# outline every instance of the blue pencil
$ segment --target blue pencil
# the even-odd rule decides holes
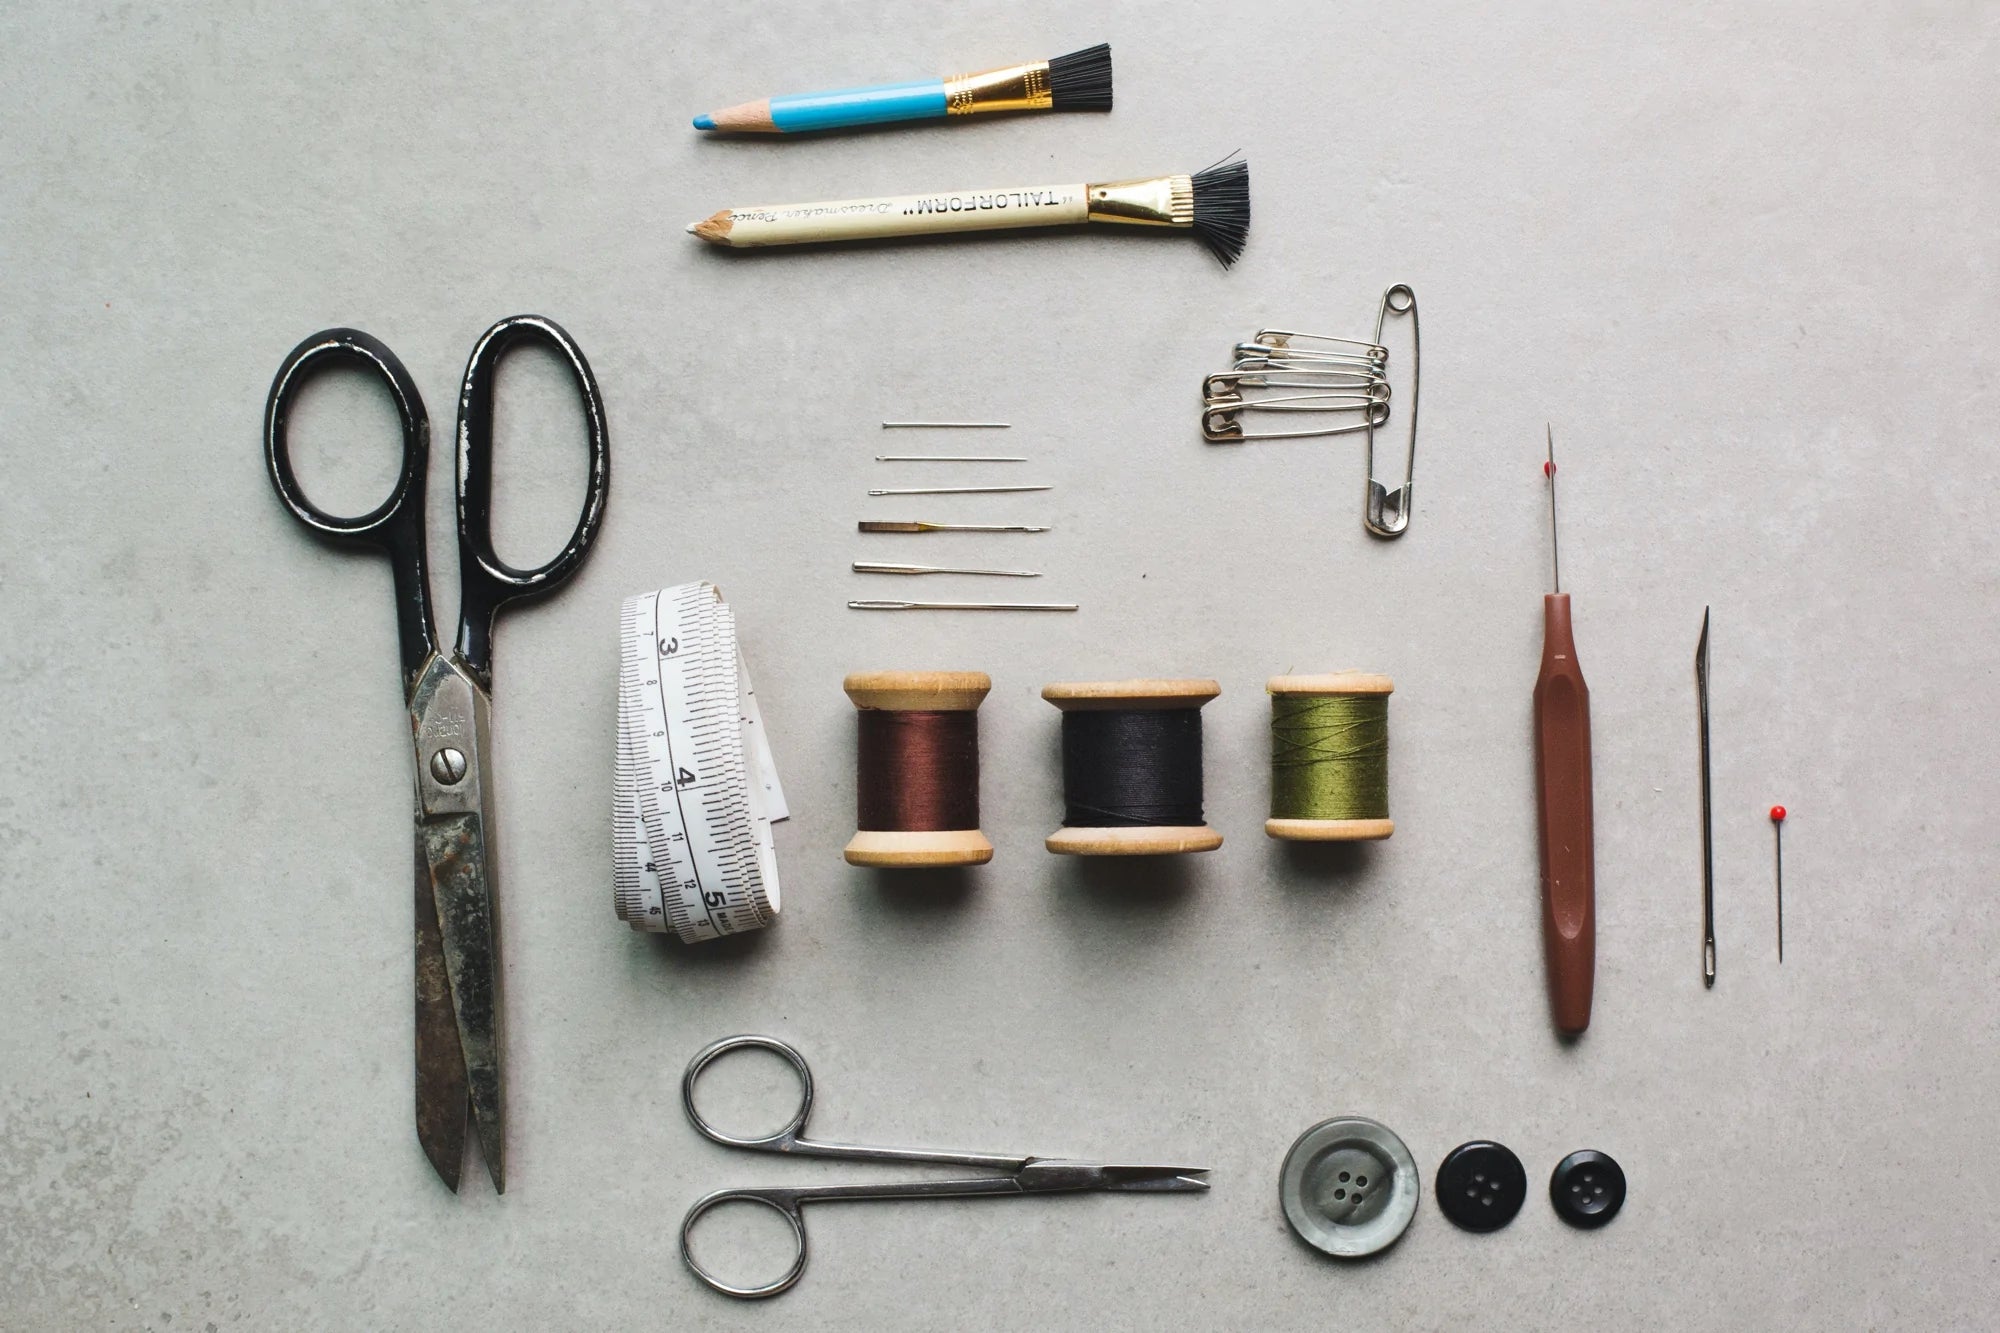
[[[973,74],[861,88],[771,97],[696,116],[692,123],[697,130],[744,133],[792,133],[999,111],[1064,110],[1109,110],[1112,104],[1112,70],[1109,44],[1101,44],[1065,56]]]

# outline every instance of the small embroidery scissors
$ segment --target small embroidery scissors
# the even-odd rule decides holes
[[[870,1185],[741,1188],[718,1190],[697,1200],[684,1218],[680,1245],[685,1263],[700,1281],[723,1295],[745,1299],[772,1297],[792,1288],[806,1268],[807,1245],[802,1212],[804,1205],[817,1202],[992,1197],[1095,1191],[1187,1192],[1207,1190],[1206,1169],[1163,1165],[1114,1165],[1042,1157],[861,1146],[808,1140],[803,1136],[813,1103],[814,1082],[803,1056],[788,1043],[766,1036],[744,1035],[722,1039],[701,1050],[690,1062],[682,1080],[682,1102],[692,1125],[703,1135],[718,1144],[753,1151],[848,1160],[966,1166],[1006,1173],[987,1177],[894,1182]],[[764,1050],[780,1056],[794,1068],[803,1090],[798,1109],[783,1127],[770,1134],[744,1137],[723,1133],[704,1118],[695,1105],[694,1090],[700,1074],[723,1055],[746,1049]],[[739,1286],[723,1281],[702,1267],[693,1256],[689,1238],[698,1221],[713,1208],[732,1202],[754,1203],[777,1210],[789,1224],[796,1243],[796,1256],[784,1275],[764,1285]]]
[[[583,352],[560,326],[537,315],[505,318],[481,335],[469,358],[461,388],[457,435],[457,518],[461,591],[456,644],[447,650],[437,640],[431,610],[425,539],[425,496],[431,428],[420,394],[405,365],[379,340],[351,328],[331,328],[304,339],[286,358],[272,383],[265,416],[264,453],[272,483],[288,511],[316,535],[338,544],[379,549],[390,557],[403,679],[414,751],[416,787],[415,907],[416,1121],[421,1148],[445,1184],[458,1190],[469,1115],[496,1192],[504,1192],[504,1121],[497,926],[491,861],[493,784],[488,764],[493,624],[503,604],[555,589],[579,567],[601,524],[608,487],[608,445],[601,398]],[[568,366],[582,402],[590,469],[577,528],[559,553],[542,567],[524,570],[505,564],[494,552],[490,529],[495,377],[507,351],[528,343],[547,345]],[[357,367],[384,382],[400,419],[403,453],[399,477],[384,503],[360,517],[344,518],[322,511],[305,496],[293,471],[288,438],[289,415],[305,382],[335,366]]]

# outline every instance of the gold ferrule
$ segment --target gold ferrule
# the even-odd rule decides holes
[[[1186,175],[1088,185],[1087,190],[1088,220],[1187,228],[1193,226],[1194,216],[1192,178]]]
[[[1002,111],[1045,110],[1053,106],[1048,63],[1044,61],[967,75],[947,76],[944,81],[947,97],[947,114],[952,115]]]

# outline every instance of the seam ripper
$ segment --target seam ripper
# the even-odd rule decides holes
[[[1544,648],[1533,697],[1542,895],[1542,917],[1549,990],[1555,1027],[1564,1036],[1578,1036],[1589,1026],[1594,986],[1594,851],[1589,691],[1576,659],[1569,596],[1561,592],[1552,432],[1550,427],[1545,468],[1550,502],[1553,591],[1544,598]]]

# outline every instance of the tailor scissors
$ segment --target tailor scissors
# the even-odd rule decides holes
[[[470,356],[461,386],[457,435],[457,514],[461,592],[456,645],[444,650],[433,627],[425,546],[425,495],[431,429],[422,398],[404,364],[379,340],[352,328],[331,328],[304,339],[286,358],[273,381],[265,415],[264,450],[271,481],[285,507],[313,533],[338,544],[379,549],[389,556],[393,577],[403,680],[414,751],[416,788],[415,906],[416,1117],[419,1142],[434,1168],[451,1190],[458,1190],[469,1115],[496,1192],[504,1192],[504,1121],[497,926],[493,884],[492,780],[488,762],[494,616],[505,603],[551,591],[577,570],[600,527],[608,488],[608,443],[600,394],[582,351],[560,326],[537,315],[505,318],[481,335]],[[528,342],[548,345],[568,365],[581,399],[588,439],[589,473],[582,511],[567,545],[547,564],[523,571],[495,555],[490,528],[495,376],[505,353]],[[288,418],[302,385],[334,366],[360,367],[385,383],[400,419],[403,451],[400,475],[384,503],[358,518],[336,517],[306,498],[291,467]]]
[[[691,1061],[682,1080],[682,1102],[692,1125],[703,1135],[718,1144],[753,1151],[847,1160],[968,1166],[1007,1173],[995,1176],[838,1186],[737,1188],[715,1191],[694,1202],[681,1227],[681,1254],[698,1280],[721,1294],[742,1299],[770,1298],[792,1288],[806,1268],[807,1246],[802,1211],[806,1204],[817,1202],[992,1197],[1097,1191],[1187,1192],[1207,1190],[1206,1169],[1163,1165],[1113,1165],[1065,1159],[865,1146],[807,1140],[803,1134],[813,1105],[814,1083],[804,1057],[788,1043],[766,1036],[744,1035],[722,1039],[701,1050]],[[783,1127],[769,1134],[745,1137],[723,1133],[702,1116],[693,1098],[700,1074],[722,1056],[750,1048],[778,1054],[794,1068],[803,1090],[799,1107]],[[689,1240],[697,1222],[712,1209],[731,1202],[755,1203],[778,1211],[788,1222],[797,1247],[793,1263],[779,1279],[757,1286],[736,1286],[720,1279],[697,1263]]]

